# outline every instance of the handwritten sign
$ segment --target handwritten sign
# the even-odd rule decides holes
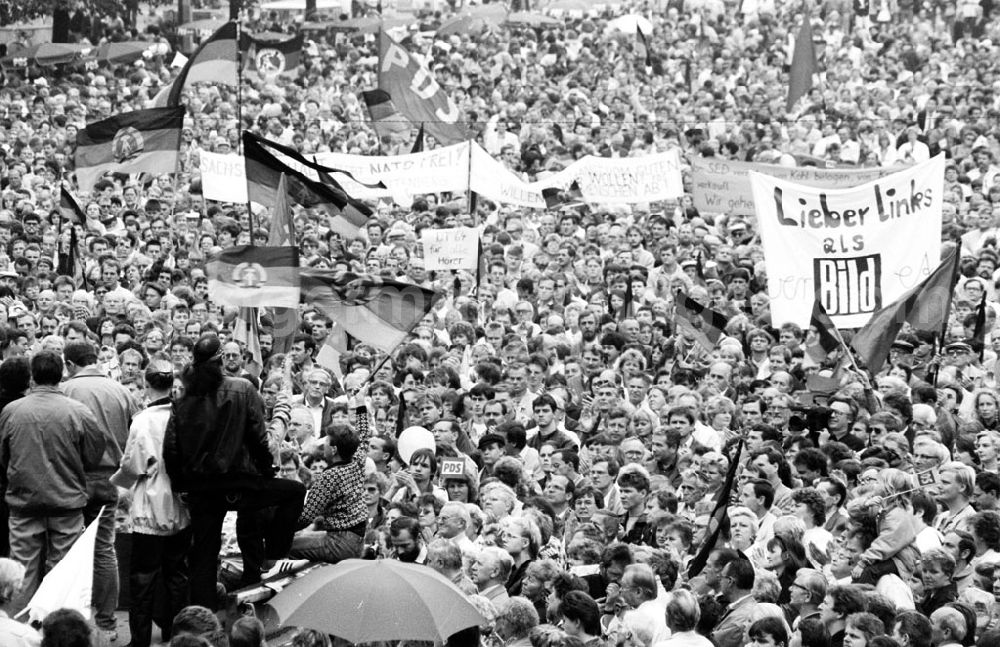
[[[232,154],[219,154],[201,150],[199,154],[203,194],[206,199],[243,204],[247,201],[247,187],[245,173],[245,163],[242,155]]]
[[[426,270],[448,270],[475,269],[477,262],[478,236],[478,229],[461,227],[446,229],[426,229],[423,233],[422,240]]]
[[[846,189],[825,189],[794,183],[752,171],[749,176],[765,257],[772,320],[778,325],[788,322],[808,326],[815,300],[820,302],[838,328],[858,328],[865,325],[876,311],[893,302],[926,277],[939,264],[941,240],[944,155],[875,181]]]
[[[874,181],[900,171],[901,167],[886,168],[832,169],[813,167],[789,167],[768,164],[697,158],[691,161],[692,193],[694,205],[699,211],[707,213],[726,213],[742,215],[755,214],[754,204],[749,176],[751,170],[776,178],[808,186],[831,189],[847,188]]]

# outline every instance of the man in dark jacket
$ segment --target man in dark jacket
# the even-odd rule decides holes
[[[237,528],[243,560],[244,585],[259,581],[267,560],[283,559],[289,550],[296,522],[302,510],[305,490],[300,482],[274,478],[273,456],[268,448],[263,400],[247,380],[223,376],[219,338],[211,333],[200,337],[193,350],[193,363],[184,370],[185,395],[174,403],[164,442],[164,461],[175,491],[186,492],[191,515],[193,543],[190,555],[191,603],[215,609],[219,606],[216,591],[217,562],[221,547],[221,529],[225,514],[232,509],[240,512]],[[273,517],[264,529],[255,512],[273,507]]]
[[[128,389],[106,375],[97,365],[97,349],[90,341],[74,341],[66,344],[63,354],[68,379],[61,386],[65,395],[87,406],[94,415],[105,435],[107,448],[100,468],[87,473],[89,501],[84,511],[84,522],[88,525],[101,514],[96,541],[93,592],[93,605],[96,609],[95,624],[109,636],[116,635],[116,620],[114,614],[118,604],[119,577],[115,547],[115,517],[118,500],[118,491],[109,481],[110,475],[118,468],[133,416],[140,410]]]
[[[64,369],[62,359],[54,352],[42,351],[31,357],[31,372],[35,385],[28,395],[7,405],[0,414],[0,477],[10,511],[9,528],[12,558],[26,567],[24,587],[12,608],[20,610],[34,593],[43,575],[65,555],[83,530],[83,511],[88,501],[88,485],[86,473],[98,468],[106,449],[106,437],[92,412],[84,405],[63,395],[58,388]]]

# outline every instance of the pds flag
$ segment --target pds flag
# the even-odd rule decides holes
[[[379,35],[379,61],[378,65],[379,89],[387,92],[398,111],[413,123],[425,123],[427,132],[438,142],[445,145],[458,143],[468,139],[469,132],[460,122],[461,112],[429,72],[399,44],[383,31]]]

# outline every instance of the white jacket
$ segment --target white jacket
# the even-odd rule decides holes
[[[164,435],[171,412],[170,403],[152,406],[142,411],[133,418],[120,467],[111,480],[117,486],[132,489],[132,503],[129,513],[134,533],[163,536],[174,535],[191,524],[187,506],[173,493],[170,480],[165,469],[162,456]]]

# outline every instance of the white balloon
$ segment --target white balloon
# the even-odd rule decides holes
[[[397,448],[400,458],[408,465],[411,457],[414,452],[419,449],[426,448],[436,452],[436,447],[433,433],[423,427],[417,426],[413,426],[404,430],[397,439]]]

